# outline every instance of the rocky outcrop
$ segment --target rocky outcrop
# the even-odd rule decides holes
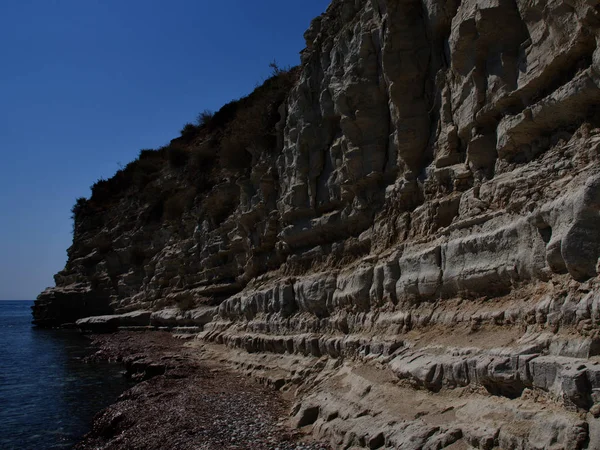
[[[220,157],[202,173],[210,173],[212,185],[200,184],[190,165],[163,164],[143,188],[131,186],[104,202],[77,219],[67,267],[55,277],[57,286],[41,294],[33,310],[38,325],[57,325],[90,316],[152,311],[147,326],[199,327],[203,341],[281,359],[291,355],[362,365],[374,360],[409,391],[424,390],[439,395],[481,389],[483,410],[493,409],[495,397],[505,415],[540,430],[526,434],[511,431],[498,419],[477,429],[460,425],[428,431],[411,421],[362,435],[371,414],[342,418],[343,405],[359,402],[349,394],[334,408],[325,400],[329,377],[348,376],[326,370],[300,407],[299,426],[312,425],[320,436],[336,436],[334,445],[370,447],[441,448],[462,443],[468,448],[597,448],[600,440],[593,413],[600,410],[598,365],[600,310],[600,114],[600,2],[593,0],[531,2],[523,0],[334,0],[325,14],[314,20],[305,36],[307,45],[294,82],[265,106],[275,119],[271,138],[244,145],[238,166],[224,164],[248,105],[257,105],[256,95],[237,109],[236,122],[217,129],[204,127],[185,149],[206,159],[215,144]],[[545,413],[528,414],[513,402],[526,397],[558,404],[552,443],[536,439],[549,419]],[[187,199],[179,217],[172,219],[172,198]],[[462,405],[462,423],[467,424],[477,413]],[[281,385],[303,384],[292,376]],[[164,192],[176,193],[156,204]]]

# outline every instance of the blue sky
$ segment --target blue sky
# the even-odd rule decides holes
[[[204,109],[216,110],[225,103],[247,94],[270,73],[269,62],[275,59],[282,66],[299,64],[298,52],[304,47],[303,33],[312,19],[326,9],[329,0],[276,1],[134,0],[3,0],[0,4],[0,153],[0,299],[34,299],[43,288],[54,284],[52,275],[64,267],[67,249],[72,240],[70,209],[77,197],[90,195],[90,185],[100,177],[109,178],[118,168],[136,157],[140,149],[159,147],[178,135],[180,129]]]

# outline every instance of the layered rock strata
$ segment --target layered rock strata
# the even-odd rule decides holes
[[[136,203],[135,192],[108,208],[109,221],[78,223],[68,265],[56,278],[57,286],[39,295],[33,317],[39,325],[56,325],[92,315],[122,315],[135,311],[148,311],[139,326],[200,326],[202,341],[227,346],[233,358],[241,349],[281,361],[306,358],[307,373],[319,373],[312,391],[304,381],[286,376],[277,386],[303,386],[299,426],[309,425],[341,447],[463,448],[600,448],[600,431],[594,414],[600,414],[600,278],[600,114],[600,2],[593,0],[562,1],[488,0],[334,0],[325,14],[315,19],[306,33],[299,78],[281,105],[275,148],[246,148],[253,161],[244,172],[222,180],[207,193],[198,194],[195,204],[232,204],[221,221],[214,221],[201,206],[188,209],[177,224],[147,225],[139,220],[146,206]],[[370,393],[356,393],[365,382],[357,373],[363,365],[373,366],[402,387],[400,398],[418,399],[423,406],[435,395],[457,414],[447,428],[432,423],[428,432],[420,418],[367,406]],[[154,183],[183,182],[168,166],[159,173]],[[386,420],[398,422],[374,434],[363,430]],[[347,396],[329,387],[337,379],[349,389]],[[531,431],[509,429],[508,421],[518,422]],[[141,246],[141,264],[131,264]],[[482,417],[478,430],[467,424]],[[314,369],[317,360],[333,366]],[[471,404],[456,400],[473,395]],[[485,420],[497,406],[499,415]]]

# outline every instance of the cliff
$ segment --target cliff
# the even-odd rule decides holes
[[[334,0],[325,14],[312,21],[298,69],[275,72],[256,92],[189,127],[165,149],[141,152],[140,158],[110,179],[98,181],[89,200],[80,200],[74,210],[74,239],[65,269],[55,276],[56,286],[41,293],[34,307],[34,324],[54,326],[91,316],[112,314],[113,326],[199,327],[199,340],[224,352],[234,365],[301,394],[295,418],[341,447],[462,448],[600,448],[600,339],[600,163],[600,2],[596,0],[372,0]],[[94,318],[79,323],[92,327]]]

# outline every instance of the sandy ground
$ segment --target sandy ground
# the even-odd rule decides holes
[[[263,386],[248,378],[232,372],[216,361],[208,362],[199,358],[193,349],[184,347],[184,341],[164,332],[121,332],[113,334],[92,336],[99,349],[90,359],[108,360],[123,364],[127,375],[140,382],[121,396],[116,403],[99,413],[94,419],[93,428],[74,449],[86,449],[291,449],[329,449],[328,445],[313,440],[288,426],[290,404],[274,389]]]

